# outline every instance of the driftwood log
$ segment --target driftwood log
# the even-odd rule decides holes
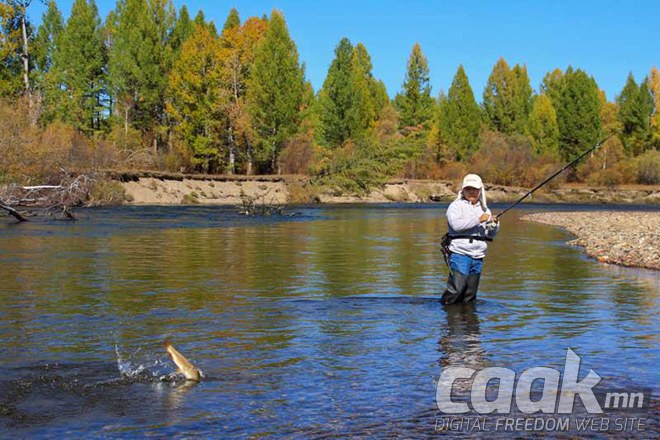
[[[0,189],[0,207],[21,222],[28,221],[25,216],[16,210],[16,206],[35,208],[50,215],[58,211],[64,219],[75,220],[71,207],[83,205],[89,198],[90,191],[95,179],[87,175],[83,174],[77,176],[65,175],[59,185],[44,185],[30,186],[8,185]]]
[[[2,209],[6,211],[11,215],[16,218],[19,222],[24,222],[29,220],[23,216],[23,215],[13,208],[4,204],[0,202],[0,209]]]
[[[270,189],[260,196],[253,197],[246,194],[241,190],[240,196],[241,200],[241,205],[238,206],[240,214],[251,216],[259,215],[262,216],[269,216],[274,214],[279,215],[284,215],[284,206],[273,204],[274,198],[271,198],[271,203],[266,203],[266,198],[270,191]]]

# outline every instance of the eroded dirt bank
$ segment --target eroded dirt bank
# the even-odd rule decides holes
[[[314,187],[305,178],[298,176],[213,176],[158,173],[111,173],[111,178],[120,182],[124,188],[129,203],[136,204],[239,204],[243,195],[271,204],[296,203],[369,203],[400,202],[451,202],[456,196],[457,184],[449,181],[405,180],[392,180],[381,188],[373,190],[368,195],[342,194],[336,191]],[[614,189],[607,188],[563,187],[535,193],[529,201],[553,203],[605,203],[660,204],[660,187],[626,187]],[[527,188],[507,187],[496,185],[486,185],[490,202],[505,202],[514,201],[526,193]]]

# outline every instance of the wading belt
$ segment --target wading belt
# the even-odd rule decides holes
[[[479,241],[483,241],[492,242],[493,240],[492,238],[488,237],[479,236],[467,235],[449,235],[447,232],[443,238],[443,243],[445,240],[445,236],[449,242],[454,239],[469,239],[471,244],[474,240]]]
[[[450,244],[453,239],[469,239],[471,244],[474,240],[481,241],[491,242],[494,240],[489,237],[478,236],[468,235],[451,235],[447,232],[443,237],[441,243],[441,248],[445,262],[449,268],[449,263],[448,259],[451,253],[449,249]]]

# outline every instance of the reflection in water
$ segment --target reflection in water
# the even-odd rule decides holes
[[[285,436],[386,436],[391,428],[403,438],[432,434],[435,385],[441,366],[502,366],[519,371],[532,366],[562,367],[567,346],[578,351],[587,365],[615,384],[654,387],[658,382],[658,273],[614,268],[588,260],[578,249],[565,246],[568,234],[553,227],[518,221],[521,210],[511,212],[489,252],[477,304],[442,309],[438,299],[447,277],[438,242],[446,228],[441,206],[303,208],[297,218],[246,218],[225,207],[130,207],[84,211],[87,218],[74,224],[35,222],[18,226],[0,223],[0,425],[14,436],[133,436],[258,437],[276,433]],[[169,362],[165,368],[161,343],[166,335],[174,336],[177,345],[207,376],[197,387],[159,381],[173,369]],[[134,372],[142,364],[145,374],[122,376],[117,366],[116,345]]]
[[[485,351],[481,343],[480,324],[477,310],[478,304],[472,303],[467,304],[459,304],[444,306],[447,323],[446,333],[439,341],[441,354],[440,361],[441,367],[466,367],[476,369],[485,368]]]

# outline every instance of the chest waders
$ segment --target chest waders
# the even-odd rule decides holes
[[[492,238],[466,235],[449,235],[448,233],[443,236],[441,247],[444,259],[449,269],[449,278],[447,283],[447,287],[441,299],[441,304],[452,304],[461,302],[465,303],[473,301],[476,297],[479,282],[480,274],[463,274],[458,271],[452,271],[450,265],[451,252],[449,248],[452,239],[460,238],[465,239],[485,241],[492,241]],[[600,141],[594,146],[554,173],[532,189],[515,202],[507,207],[496,216],[498,219],[507,212],[529,197],[537,190],[545,185],[568,168],[574,165],[603,144],[617,133],[612,133]]]
[[[441,298],[441,303],[446,305],[460,303],[469,303],[476,299],[481,273],[464,274],[457,270],[452,270],[450,263],[451,253],[449,247],[453,239],[468,239],[472,242],[473,240],[490,242],[493,238],[479,236],[465,235],[449,235],[448,233],[443,236],[441,244],[442,253],[446,264],[449,269],[449,277],[447,283],[447,287]]]

